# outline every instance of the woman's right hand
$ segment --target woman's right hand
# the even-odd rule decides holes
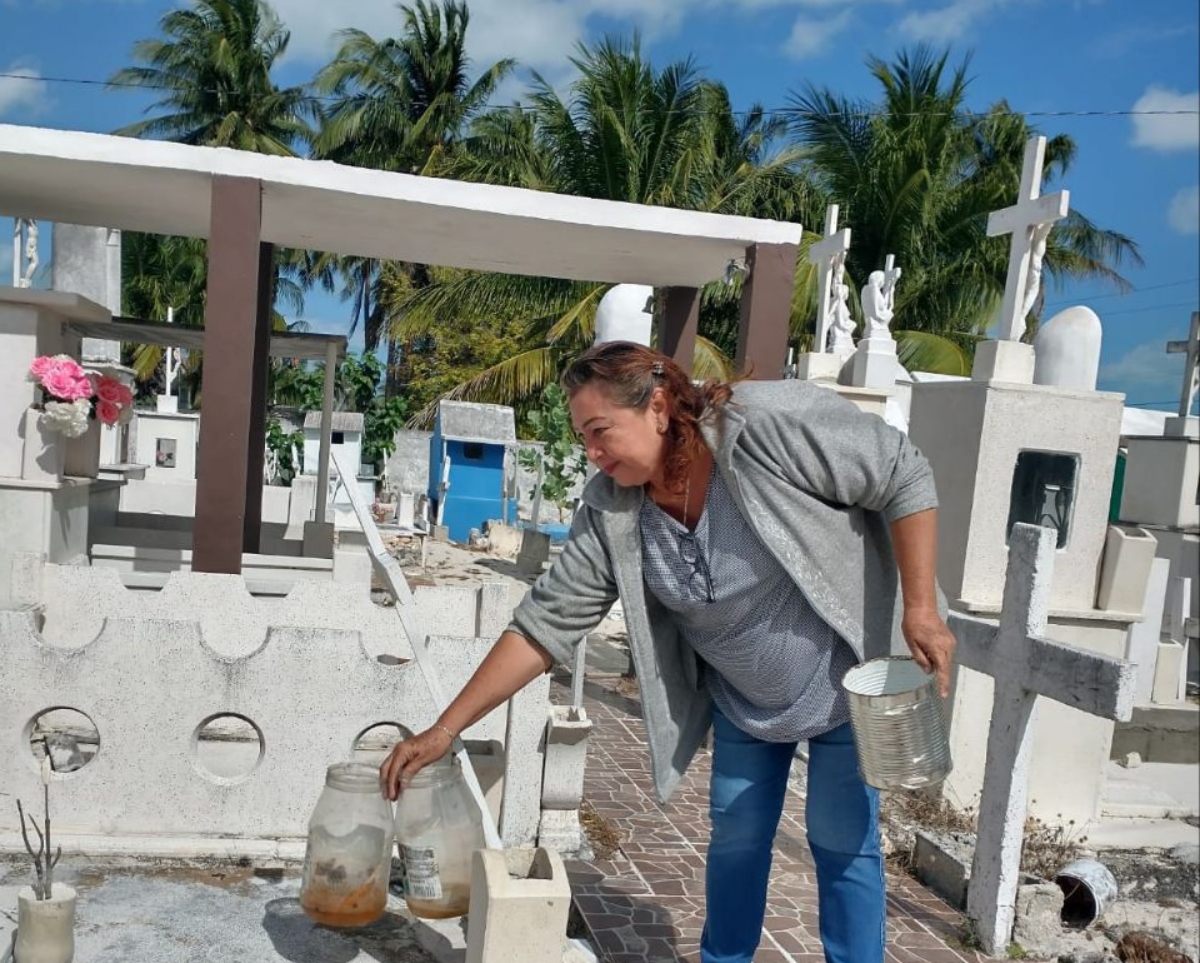
[[[442,727],[435,726],[397,744],[380,767],[380,781],[383,794],[389,801],[395,801],[404,787],[425,766],[442,758],[450,749],[453,741],[449,731]]]

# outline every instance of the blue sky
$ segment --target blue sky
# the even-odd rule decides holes
[[[503,100],[517,96],[530,68],[559,83],[569,78],[568,56],[577,41],[638,29],[656,63],[692,55],[707,73],[727,83],[738,109],[757,102],[769,107],[785,107],[791,93],[813,82],[854,97],[875,98],[876,89],[863,64],[869,54],[890,58],[896,51],[922,41],[949,46],[955,59],[971,55],[969,106],[980,110],[1000,99],[1025,112],[1045,134],[1069,133],[1079,145],[1079,159],[1059,186],[1071,189],[1072,208],[1137,240],[1146,265],[1122,270],[1136,289],[1123,297],[1100,284],[1048,291],[1049,312],[1075,303],[1092,305],[1105,323],[1100,387],[1127,392],[1129,403],[1172,409],[1179,394],[1183,358],[1165,354],[1165,341],[1185,337],[1190,313],[1200,307],[1200,61],[1200,5],[1194,0],[596,0],[474,0],[470,52],[479,65],[514,55],[526,69],[503,93]],[[155,35],[157,21],[173,4],[165,0],[0,0],[0,73],[22,77],[0,77],[0,122],[106,132],[137,118],[148,100],[141,92],[109,92],[104,86],[55,82],[51,77],[101,81],[127,63],[135,40]],[[393,0],[360,0],[342,5],[325,0],[276,0],[274,5],[294,35],[279,82],[300,83],[328,60],[339,29],[354,25],[381,37],[396,29],[400,19]],[[344,330],[349,309],[332,298],[311,295],[304,314],[317,330]],[[1193,111],[1179,115],[1129,114],[1140,110]]]

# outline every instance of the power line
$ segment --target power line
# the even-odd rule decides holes
[[[1153,311],[1158,311],[1180,307],[1195,307],[1195,301],[1186,301],[1167,304],[1153,305],[1139,308],[1125,309],[1118,311],[1107,312],[1104,317],[1110,317],[1118,315],[1136,313],[1143,313]]]
[[[1083,299],[1089,302],[1108,299],[1128,297],[1146,292],[1191,284],[1200,283],[1200,278],[1189,279],[1143,287],[1135,288],[1128,292],[1094,296]],[[1045,307],[1053,307],[1065,304],[1076,304],[1081,299],[1065,299],[1046,303]]]
[[[806,111],[796,107],[774,107],[756,111],[744,110],[730,111],[735,115],[747,115],[758,112],[765,116],[784,115],[795,117],[841,117],[864,118],[883,116],[902,117],[958,116],[972,118],[981,118],[999,115],[1029,117],[1119,117],[1142,116],[1200,116],[1200,110],[1137,110],[1131,109],[1109,110],[984,110],[890,112],[879,110],[853,111]],[[223,93],[213,88],[196,88],[166,84],[149,84],[54,76],[37,76],[26,73],[0,72],[0,78],[37,83],[54,83],[104,87],[110,89],[128,89],[173,91],[196,90],[206,93]],[[531,111],[537,109],[531,104],[483,104],[487,109]],[[332,95],[311,94],[311,98],[318,101],[335,102],[343,98]],[[682,111],[667,111],[674,114]]]

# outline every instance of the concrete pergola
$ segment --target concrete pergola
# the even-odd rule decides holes
[[[657,335],[659,348],[690,370],[696,335],[701,286],[722,277],[731,261],[745,264],[737,365],[760,378],[780,377],[785,359],[791,292],[801,225],[621,203],[347,167],[333,163],[85,133],[0,125],[0,214],[126,230],[207,238],[209,266],[205,327],[208,349],[219,360],[204,371],[205,417],[201,421],[193,568],[198,571],[240,573],[243,553],[257,542],[258,521],[248,489],[250,450],[263,445],[273,248],[278,246],[503,273],[611,283],[638,283],[668,289]]]

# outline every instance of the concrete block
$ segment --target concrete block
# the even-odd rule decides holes
[[[899,368],[896,351],[896,343],[891,337],[863,339],[859,344],[852,358],[850,381],[854,386],[888,389],[893,388]]]
[[[373,564],[369,555],[355,549],[338,549],[333,550],[333,578],[335,582],[356,588],[364,594],[369,593],[372,578]]]
[[[1000,382],[1025,385],[1032,384],[1036,365],[1036,354],[1032,345],[1014,341],[1003,340],[999,341],[983,341],[976,346],[971,379],[978,382]]]
[[[516,694],[511,701],[505,740],[505,795],[500,825],[500,834],[506,845],[524,845],[532,842],[536,837],[541,807],[545,752],[545,722],[549,699],[550,675],[543,674]]]
[[[1195,496],[1200,482],[1200,439],[1186,436],[1154,436],[1128,438],[1126,470],[1120,513],[1121,520],[1136,524],[1150,524],[1176,528],[1195,529],[1200,523],[1200,509]]]
[[[542,805],[544,809],[577,810],[582,799],[587,747],[592,725],[584,709],[565,706],[551,706],[547,726],[545,763],[542,796]]]
[[[1110,525],[1105,542],[1096,601],[1097,609],[1135,614],[1141,613],[1151,569],[1157,548],[1157,542],[1148,532],[1132,526]]]
[[[401,493],[398,497],[397,501],[396,522],[401,528],[410,528],[414,527],[415,517],[415,495],[407,493]]]
[[[953,906],[961,910],[966,908],[974,844],[974,839],[919,829],[916,833],[914,854],[915,872],[922,883],[943,897]]]
[[[1064,900],[1063,890],[1055,882],[1039,882],[1018,886],[1013,934],[1013,942],[1022,948],[1027,956],[1035,958],[1057,958],[1063,944],[1062,912]]]
[[[565,868],[557,854],[547,850],[507,850],[479,850],[473,855],[471,894],[469,911],[466,963],[501,963],[506,960],[527,963],[562,963],[567,944],[566,931],[571,899],[571,892]]]
[[[1158,646],[1152,693],[1152,702],[1161,705],[1177,704],[1180,700],[1180,680],[1186,664],[1186,649],[1181,643],[1173,641],[1161,641]]]
[[[334,553],[334,526],[332,522],[326,522],[304,521],[303,526],[303,553],[305,557],[316,558],[332,558]]]
[[[796,377],[801,380],[818,381],[837,381],[844,363],[842,357],[826,352],[809,352],[798,355],[796,366]]]
[[[1155,558],[1151,564],[1141,608],[1142,621],[1130,625],[1125,658],[1137,666],[1136,705],[1148,705],[1152,700],[1154,673],[1162,627],[1172,562],[1167,558]]]
[[[522,532],[521,548],[516,561],[518,569],[524,574],[540,575],[544,566],[549,560],[550,542],[550,535],[525,528]]]
[[[1135,708],[1129,722],[1118,723],[1114,732],[1111,758],[1120,759],[1130,753],[1138,753],[1144,762],[1194,765],[1200,757],[1200,707],[1188,702],[1182,702],[1176,705],[1155,706],[1141,705]]]
[[[480,637],[498,639],[511,620],[513,605],[510,599],[508,583],[499,580],[484,583],[479,590],[478,621],[473,634]]]
[[[62,435],[44,428],[40,411],[30,408],[25,411],[21,424],[19,437],[9,440],[10,445],[21,448],[19,477],[26,481],[45,484],[56,484],[64,473],[66,449]]]
[[[566,857],[581,857],[586,847],[586,838],[580,819],[579,810],[562,810],[544,809],[541,814],[538,832],[538,846],[554,851]]]

